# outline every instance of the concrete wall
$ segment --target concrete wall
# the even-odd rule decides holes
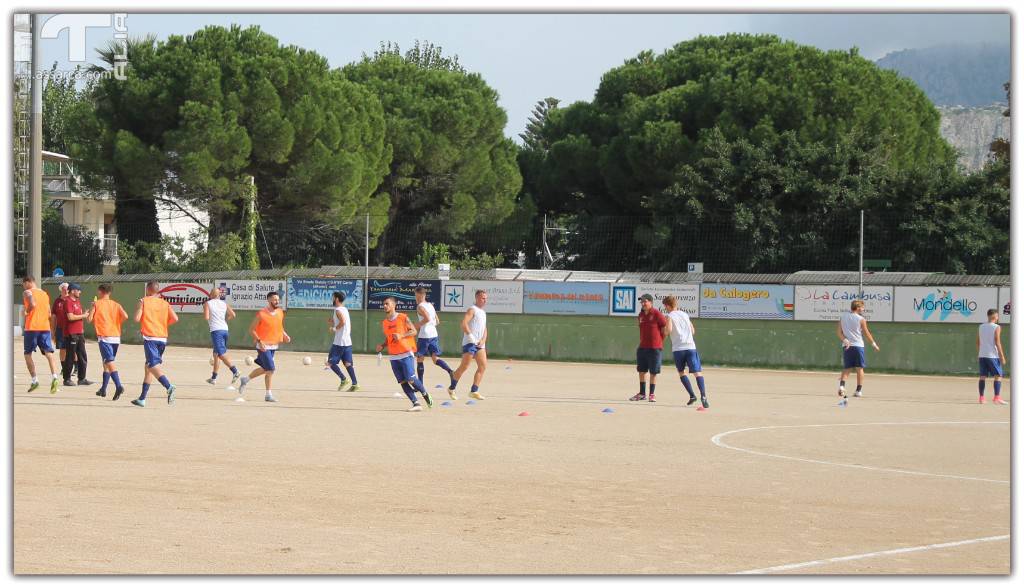
[[[635,319],[628,317],[595,317],[491,314],[489,318],[489,352],[492,357],[562,361],[633,362],[639,337]],[[703,362],[710,366],[761,366],[835,370],[841,367],[841,348],[835,333],[835,323],[810,321],[778,321],[695,319],[696,338]],[[916,373],[976,375],[976,324],[890,323],[875,322],[869,326],[883,351],[866,350],[869,369]],[[326,329],[330,310],[295,310],[287,312],[286,329],[294,341],[281,349],[325,354],[334,336]],[[381,311],[351,311],[355,352],[372,352],[372,347],[382,339],[379,323],[384,317]],[[209,346],[208,327],[201,314],[181,314],[181,322],[171,328],[170,342],[176,345]],[[461,347],[460,314],[441,313],[440,337],[445,357],[458,356]],[[251,350],[251,341],[246,333],[254,311],[240,311],[231,325],[230,347]],[[116,283],[113,296],[132,315],[142,291],[142,284]],[[134,322],[127,322],[122,337],[127,344],[141,341]],[[87,306],[95,294],[96,284],[84,284],[83,298]],[[1010,325],[1003,325],[1003,343],[1007,356],[1010,352]],[[368,347],[363,348],[365,318],[369,318]],[[671,362],[670,346],[665,347],[666,362]],[[21,287],[17,287],[15,300],[21,300]],[[52,297],[56,290],[48,286]]]

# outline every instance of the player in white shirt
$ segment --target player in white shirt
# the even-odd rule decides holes
[[[218,376],[219,363],[223,362],[232,372],[232,385],[240,378],[239,370],[233,365],[227,355],[227,347],[229,332],[227,321],[236,318],[236,313],[225,300],[226,294],[222,288],[214,287],[210,293],[210,297],[204,304],[204,318],[208,321],[213,349],[213,365],[212,376],[206,380],[209,384],[215,384]]]
[[[487,301],[487,293],[483,290],[476,290],[475,295],[475,304],[467,310],[461,323],[461,327],[463,334],[461,363],[452,376],[452,381],[448,391],[450,397],[456,400],[455,389],[459,379],[468,369],[471,362],[475,360],[477,367],[473,377],[473,383],[469,397],[476,399],[481,399],[485,398],[479,393],[479,387],[486,369],[486,353],[485,346],[488,335],[486,324],[486,313],[483,309]]]
[[[868,340],[876,351],[880,350],[867,326],[867,320],[863,318],[864,302],[860,300],[854,300],[851,304],[851,311],[843,315],[837,324],[837,336],[842,341],[844,362],[841,374],[838,394],[841,398],[840,405],[845,407],[847,400],[845,389],[845,381],[851,370],[856,370],[857,378],[857,386],[854,396],[861,397],[866,365],[864,338]]]
[[[694,339],[695,329],[689,316],[685,311],[678,309],[677,297],[671,296],[666,296],[663,301],[668,321],[668,329],[672,344],[673,356],[681,382],[689,395],[687,406],[694,404],[697,400],[692,387],[685,373],[687,368],[695,377],[700,393],[701,407],[697,410],[706,410],[709,406],[707,398],[704,378],[702,372],[700,357],[697,351]]]
[[[349,383],[338,364],[343,363],[352,383],[346,391],[351,392],[358,391],[359,389],[353,363],[350,312],[343,304],[346,297],[345,292],[337,291],[332,294],[333,307],[331,315],[327,322],[329,330],[334,333],[334,337],[327,361],[328,366],[340,379],[338,390],[339,392]]]
[[[1001,381],[1003,374],[1002,366],[1006,361],[1001,341],[1001,328],[998,324],[998,311],[990,308],[987,313],[988,321],[979,325],[977,340],[979,367],[979,380],[978,384],[979,396],[979,403],[984,403],[984,392],[987,377],[991,376],[994,380],[993,384],[994,392],[993,404],[1006,404],[1001,397]]]
[[[417,374],[421,382],[425,382],[424,377],[425,368],[424,358],[429,355],[433,363],[448,373],[450,380],[450,385],[454,385],[453,371],[450,367],[440,356],[442,352],[438,335],[437,326],[441,323],[432,304],[426,300],[426,289],[418,286],[415,290],[415,297],[417,304],[417,314],[420,319],[417,325],[418,330],[416,360]]]

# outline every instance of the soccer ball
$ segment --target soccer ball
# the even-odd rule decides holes
[[[249,356],[246,356],[245,359],[245,363],[247,366],[251,366],[253,363],[253,358]]]
[[[312,359],[308,356],[307,356],[302,359],[303,364],[307,366],[312,364]]]

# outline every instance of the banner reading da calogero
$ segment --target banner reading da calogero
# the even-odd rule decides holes
[[[776,319],[781,320],[794,319],[794,295],[793,286],[782,285],[716,284],[705,283],[701,285],[700,318]]]

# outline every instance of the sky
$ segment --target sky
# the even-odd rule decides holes
[[[173,34],[186,35],[208,25],[256,25],[285,44],[293,44],[323,54],[334,68],[343,66],[378,48],[381,42],[394,41],[404,50],[420,39],[442,47],[446,55],[456,54],[466,70],[478,73],[499,93],[499,102],[509,115],[505,134],[517,141],[536,102],[551,95],[566,104],[592,98],[602,74],[645,49],[661,52],[680,42],[702,34],[717,35],[731,32],[772,33],[785,39],[826,49],[847,49],[857,46],[861,55],[873,61],[895,50],[964,43],[1010,43],[1011,25],[1009,14],[846,14],[834,13],[812,14],[286,14],[156,14],[128,13],[124,24],[130,37],[152,34],[162,40]],[[42,62],[47,68],[56,61],[60,70],[71,70],[68,29],[63,29],[55,39],[44,39],[40,45]],[[96,62],[94,48],[105,46],[117,32],[113,26],[86,29],[87,61]]]

